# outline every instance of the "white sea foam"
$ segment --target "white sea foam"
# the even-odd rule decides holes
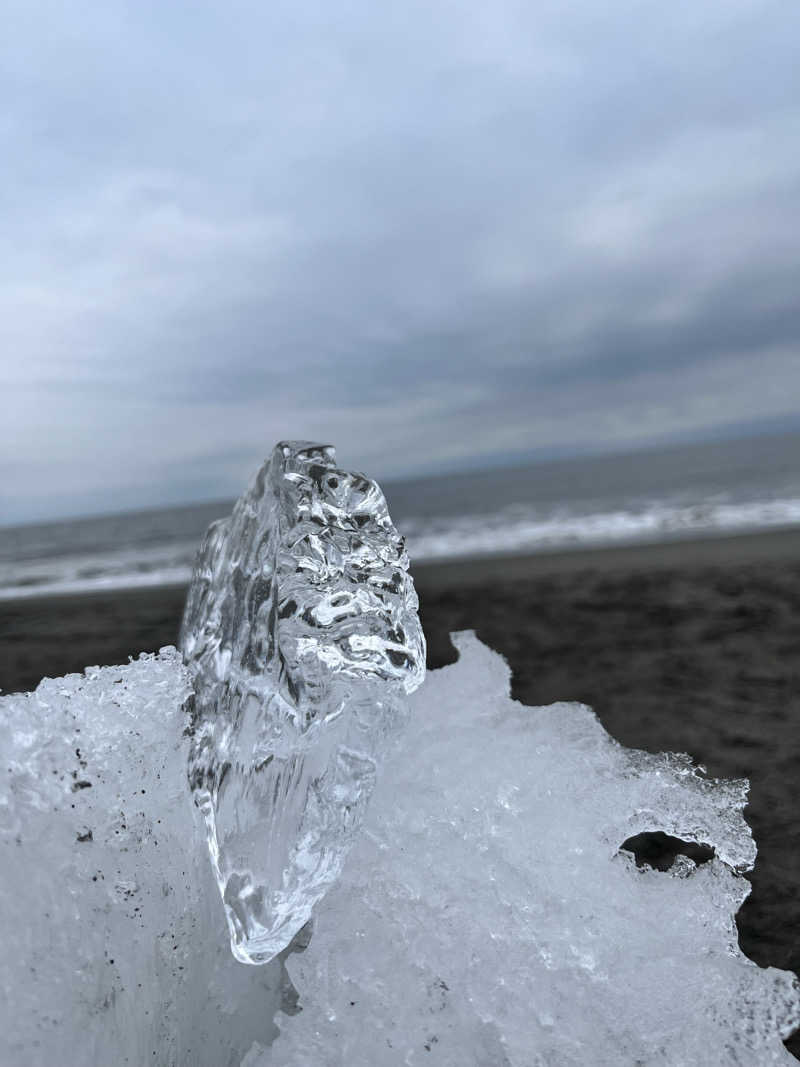
[[[570,549],[640,542],[656,542],[691,537],[732,534],[800,525],[800,497],[733,502],[721,499],[689,504],[672,500],[656,500],[629,507],[576,513],[568,510],[546,510],[533,505],[512,505],[488,514],[458,514],[439,516],[410,516],[397,522],[406,539],[410,556],[417,562]],[[25,560],[0,560],[0,599],[157,586],[189,582],[198,539],[144,546],[128,545],[123,549]]]
[[[188,583],[198,542],[196,538],[185,543],[148,546],[128,546],[124,549],[74,555],[56,555],[32,560],[0,562],[0,600],[54,594],[78,593]]]
[[[638,509],[620,509],[585,514],[553,513],[542,517],[535,509],[516,506],[503,509],[491,515],[464,515],[432,520],[408,519],[403,525],[412,558],[417,561],[486,556],[508,553],[577,548],[641,541],[661,541],[681,537],[745,532],[800,524],[800,497],[782,500],[756,501],[732,504],[715,502],[679,506],[669,502],[654,502]]]

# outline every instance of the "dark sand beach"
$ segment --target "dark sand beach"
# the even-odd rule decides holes
[[[800,971],[800,647],[800,531],[793,530],[718,539],[422,566],[415,568],[431,668],[455,658],[447,633],[469,627],[507,658],[513,670],[514,696],[529,705],[576,699],[592,706],[609,732],[626,746],[688,752],[714,776],[750,778],[751,792],[746,815],[760,847],[751,895],[738,916],[741,947],[756,963]],[[173,587],[0,602],[0,685],[5,693],[34,687],[43,675],[57,676],[93,664],[126,663],[128,656],[175,642],[186,588]],[[800,1059],[800,1038],[794,1037],[788,1045]]]

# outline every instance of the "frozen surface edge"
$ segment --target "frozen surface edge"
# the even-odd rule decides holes
[[[185,782],[185,672],[174,648],[129,663],[43,681],[34,693],[0,696],[0,744],[5,775],[0,793],[0,845],[6,850],[0,912],[5,951],[0,962],[0,1061],[30,1067],[57,1062],[134,1064],[152,1062],[200,1067],[314,1064],[597,1064],[792,1064],[780,1041],[796,1028],[800,1015],[796,976],[747,961],[738,948],[734,916],[750,887],[738,872],[754,859],[752,836],[741,814],[745,783],[725,794],[734,814],[715,812],[714,787],[687,759],[625,750],[608,736],[590,710],[577,704],[530,708],[511,700],[508,664],[468,632],[453,636],[460,661],[433,673],[414,699],[410,728],[373,799],[372,812],[339,884],[320,908],[312,944],[287,962],[303,1009],[292,1018],[277,1011],[286,1001],[282,966],[242,967],[230,957],[220,904],[205,854],[204,831]],[[710,837],[719,854],[700,868],[681,858],[669,874],[638,868],[618,847],[627,836],[657,822],[658,829]],[[701,811],[657,820],[654,803],[674,805],[675,796]],[[540,808],[525,808],[525,788],[537,788]],[[569,895],[575,885],[588,888],[579,907]],[[585,850],[587,826],[599,845],[589,856]],[[273,1048],[273,1014],[282,1031]],[[520,815],[529,834],[514,833]]]
[[[282,1032],[270,1052],[251,1051],[247,1066],[398,1063],[531,1065],[612,1064],[789,1064],[796,1062],[781,1043],[800,1025],[800,991],[793,973],[755,965],[739,949],[735,915],[751,888],[741,874],[755,863],[755,843],[743,815],[748,782],[708,779],[687,756],[627,750],[608,735],[590,708],[572,703],[533,709],[510,699],[510,670],[506,662],[468,631],[451,635],[460,660],[432,673],[412,701],[412,723],[375,793],[364,830],[338,885],[320,908],[309,949],[287,962],[303,1010],[291,1020],[278,1020]],[[620,845],[634,834],[655,830],[713,846],[716,856],[699,867],[681,855],[668,873],[638,867]]]

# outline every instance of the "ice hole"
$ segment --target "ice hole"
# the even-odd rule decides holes
[[[627,851],[634,855],[637,867],[647,866],[660,871],[669,871],[678,856],[682,855],[690,859],[698,866],[708,862],[715,856],[715,849],[707,844],[684,840],[661,831],[649,831],[630,836],[620,847],[620,851]]]

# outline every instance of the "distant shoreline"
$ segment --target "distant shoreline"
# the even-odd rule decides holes
[[[624,570],[735,564],[740,563],[800,559],[800,525],[772,529],[694,537],[677,537],[667,540],[630,542],[540,551],[412,563],[412,570],[417,584],[440,588],[448,586],[481,585],[493,579],[506,581],[557,573],[562,574],[586,569],[603,570]]]
[[[703,536],[676,536],[663,540],[639,540],[591,545],[581,544],[569,549],[560,546],[533,551],[511,552],[426,560],[411,564],[416,583],[438,589],[448,586],[478,585],[493,580],[512,580],[555,573],[564,574],[588,568],[605,569],[661,568],[800,558],[800,524],[745,532],[734,531]],[[83,589],[34,589],[22,595],[5,596],[0,589],[0,610],[34,601],[103,599],[112,596],[152,595],[155,591],[186,590],[189,579],[181,581],[159,581],[114,585]]]

